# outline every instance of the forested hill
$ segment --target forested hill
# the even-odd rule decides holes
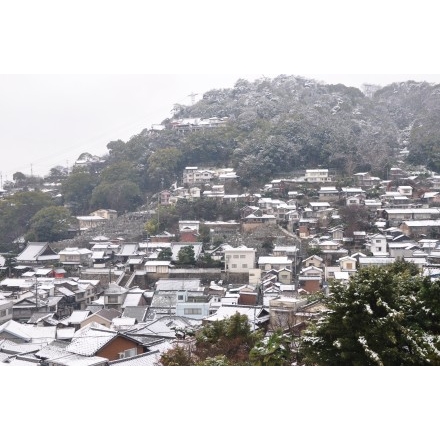
[[[273,79],[264,78],[253,82],[239,79],[232,89],[211,90],[192,106],[175,105],[173,117],[162,122],[160,130],[146,128],[126,142],[115,140],[107,144],[108,154],[98,159],[85,151],[78,159],[94,159],[85,162],[87,167],[74,167],[71,173],[63,167],[54,167],[44,179],[17,173],[4,188],[12,191],[0,199],[0,249],[9,250],[11,243],[20,238],[35,241],[53,241],[67,235],[72,216],[86,215],[100,208],[113,209],[121,214],[139,210],[144,211],[152,203],[157,203],[157,192],[177,182],[181,187],[183,170],[186,166],[234,168],[239,178],[234,191],[260,191],[265,184],[276,178],[289,177],[308,168],[325,167],[351,179],[354,172],[371,171],[376,177],[385,178],[391,166],[402,166],[398,154],[405,147],[410,152],[405,160],[414,165],[422,165],[432,171],[440,172],[440,85],[412,82],[394,83],[382,88],[371,88],[364,94],[360,89],[339,85],[330,85],[296,76],[279,76]],[[187,120],[215,118],[220,125],[196,129],[184,124]],[[43,183],[53,185],[61,192],[54,197],[43,191],[36,191]],[[218,207],[210,207],[209,217],[236,218],[229,212],[220,212]],[[199,210],[196,216],[186,211],[184,216],[190,218],[203,216]]]
[[[406,146],[410,151],[408,160],[415,164],[424,165],[433,170],[440,170],[439,139],[440,85],[413,82],[395,83],[377,90],[372,96],[367,96],[359,89],[342,85],[329,85],[302,77],[281,75],[273,79],[265,78],[252,82],[239,79],[233,88],[212,90],[204,94],[202,99],[191,106],[176,105],[174,117],[161,122],[167,129],[152,133],[148,128],[125,143],[119,140],[108,143],[110,163],[120,160],[129,160],[144,172],[145,185],[151,189],[167,187],[175,181],[186,165],[234,167],[244,186],[252,187],[264,180],[296,170],[320,166],[337,170],[348,176],[355,172],[371,170],[374,175],[385,178],[387,169],[394,165],[398,152]],[[173,120],[187,118],[213,118],[227,118],[226,126],[212,130],[181,133],[171,128]]]

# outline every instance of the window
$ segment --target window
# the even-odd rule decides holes
[[[184,299],[183,295],[178,295],[178,300],[183,300]]]
[[[113,304],[117,304],[119,301],[119,297],[117,296],[108,296],[108,298],[107,302]]]
[[[200,308],[185,308],[184,310],[184,314],[187,315],[201,315],[202,313],[202,309]]]
[[[242,264],[242,268],[246,268],[249,266],[246,264]]]
[[[247,256],[244,255],[240,255],[240,259],[243,259]]]
[[[239,255],[233,255],[233,257],[234,259],[238,259],[239,257]]]
[[[376,248],[377,252],[381,252],[382,250],[382,248],[380,247],[378,247]]]
[[[131,348],[119,353],[119,359],[127,358],[129,357],[136,356],[137,354],[137,348]]]
[[[7,311],[5,310],[0,310],[0,317],[2,317],[6,316]]]
[[[381,240],[375,240],[376,243],[381,243]]]
[[[237,264],[232,264],[232,266],[231,264],[232,268],[237,268]]]

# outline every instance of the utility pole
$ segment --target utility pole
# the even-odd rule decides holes
[[[38,289],[37,276],[35,276],[35,290],[36,306],[36,312],[38,312]]]

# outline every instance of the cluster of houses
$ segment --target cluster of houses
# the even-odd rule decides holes
[[[160,365],[160,356],[185,337],[186,333],[213,321],[227,318],[237,313],[247,316],[252,328],[268,329],[288,325],[299,327],[316,312],[306,297],[296,295],[296,286],[292,284],[292,266],[297,250],[294,246],[276,249],[277,256],[260,257],[256,263],[254,249],[243,246],[236,248],[224,245],[222,251],[226,269],[174,272],[172,261],[158,261],[153,258],[166,242],[148,242],[149,250],[138,243],[123,243],[114,248],[115,256],[122,262],[111,268],[81,267],[76,276],[67,276],[66,263],[86,261],[86,252],[79,249],[68,249],[57,254],[45,243],[30,243],[17,258],[17,264],[13,269],[14,274],[6,277],[0,282],[0,364],[37,366],[42,365],[56,366],[97,365],[109,366],[140,365],[152,366]],[[235,274],[253,282],[229,283]],[[129,269],[134,258],[141,269]]]
[[[172,241],[174,236],[168,233],[152,236],[146,242],[132,243],[97,235],[90,243],[90,248],[66,248],[56,253],[48,243],[30,242],[16,258],[14,267],[2,267],[5,275],[0,284],[0,364],[37,366],[42,365],[54,366],[97,365],[108,366],[141,365],[153,366],[160,365],[160,356],[184,338],[186,333],[215,320],[225,319],[236,313],[246,315],[252,327],[268,329],[286,325],[299,327],[316,312],[308,299],[298,294],[293,278],[298,251],[296,246],[277,246],[271,256],[257,257],[256,249],[243,246],[234,247],[226,244],[204,252],[202,242],[196,242],[200,221],[180,221],[181,236],[191,241]],[[177,265],[179,250],[186,246],[191,246],[196,260],[205,252],[209,252],[212,259],[222,261],[222,267],[198,269],[181,268]],[[171,260],[157,259],[164,249],[170,249]]]
[[[243,201],[240,220],[209,222],[194,220],[180,220],[178,233],[163,232],[140,242],[127,242],[122,239],[96,235],[85,248],[71,247],[55,252],[48,243],[30,242],[10,266],[0,257],[0,268],[3,274],[0,284],[0,365],[100,365],[105,366],[160,365],[160,356],[199,326],[240,313],[247,316],[252,328],[271,330],[281,327],[300,332],[310,319],[322,310],[322,304],[314,300],[316,292],[330,293],[331,281],[346,283],[362,267],[388,264],[399,258],[415,263],[426,276],[440,276],[440,207],[440,176],[430,176],[421,186],[418,175],[408,175],[399,168],[390,169],[390,180],[382,180],[367,173],[358,173],[353,176],[354,186],[331,186],[333,178],[326,169],[308,170],[298,178],[275,180],[264,186],[261,194],[225,194],[226,182],[237,178],[233,169],[209,170],[187,167],[183,174],[183,186],[160,192],[160,204],[174,203],[180,198],[215,197],[225,202]],[[280,226],[290,245],[275,245],[266,255],[247,245],[231,246],[227,235],[253,231],[262,225]],[[341,220],[339,209],[346,208],[361,209],[368,218],[369,228],[348,232]],[[98,223],[117,218],[117,212],[103,209],[78,219],[82,230],[93,229]],[[185,247],[191,247],[196,261],[206,256],[219,264],[211,266],[181,267],[178,253]],[[209,227],[210,233],[225,237],[225,242],[217,247],[205,246],[200,237],[201,224]],[[160,258],[166,253],[170,258]]]

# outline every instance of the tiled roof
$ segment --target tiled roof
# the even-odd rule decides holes
[[[92,356],[100,349],[117,336],[117,332],[110,331],[105,327],[99,324],[92,323],[76,331],[71,343],[65,348],[68,352],[86,356]]]
[[[139,355],[124,359],[109,362],[109,366],[156,366],[159,362],[161,356],[161,352],[157,351],[145,353]]]
[[[104,309],[104,308],[95,313],[98,315],[103,318],[109,320],[107,321],[111,321],[115,318],[117,318],[121,316],[121,313],[117,310],[112,308],[108,309]]]
[[[156,290],[161,291],[171,291],[192,290],[197,290],[201,283],[200,279],[159,279],[156,284]]]
[[[122,317],[127,317],[134,318],[139,322],[143,322],[145,317],[146,311],[148,307],[149,306],[126,306],[123,313]]]
[[[18,261],[36,261],[37,257],[45,250],[49,243],[45,242],[29,242],[27,246],[23,251],[23,252],[16,257],[17,262]]]
[[[23,325],[13,320],[10,320],[0,326],[0,333],[4,331],[12,335],[13,336],[17,337],[17,340],[23,340],[27,342],[31,342],[31,335],[30,333],[26,331],[26,327]]]
[[[80,310],[76,310],[74,311],[73,311],[70,317],[66,318],[63,322],[69,324],[79,324],[83,321],[90,315],[90,311],[84,310],[85,311]]]
[[[143,297],[143,293],[128,293],[125,299],[122,307],[124,308],[128,306],[138,306]]]
[[[60,357],[61,358],[51,360],[51,362],[57,365],[66,366],[86,366],[101,365],[105,365],[108,363],[108,359],[103,357],[95,356],[84,356],[77,354],[66,354],[65,355]]]

